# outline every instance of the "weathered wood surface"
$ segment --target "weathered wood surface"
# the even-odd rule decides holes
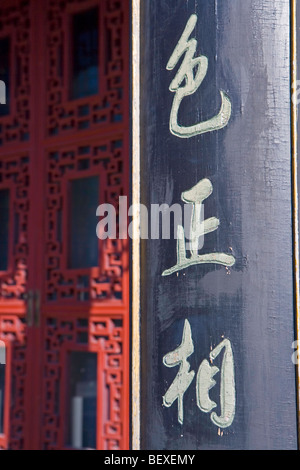
[[[141,39],[142,73],[141,92],[142,154],[142,202],[147,205],[181,203],[181,194],[206,177],[213,184],[213,192],[205,201],[205,218],[216,217],[220,220],[219,228],[206,236],[201,254],[221,251],[235,256],[235,264],[229,268],[215,264],[194,265],[168,276],[162,276],[163,271],[176,264],[176,240],[144,240],[142,250],[142,448],[155,449],[293,449],[297,447],[295,367],[291,360],[294,329],[293,292],[290,108],[290,36],[289,2],[281,0],[216,1],[212,0],[143,0],[142,5]],[[198,21],[190,37],[198,40],[195,58],[204,55],[208,60],[208,70],[202,84],[194,94],[183,99],[178,116],[186,126],[208,119],[219,111],[221,103],[220,89],[227,93],[233,107],[228,125],[222,129],[184,139],[170,133],[169,122],[174,95],[168,88],[177,73],[179,64],[172,70],[165,69],[191,14],[197,14]],[[229,340],[233,351],[236,395],[235,413],[232,425],[223,429],[214,425],[209,414],[198,409],[196,400],[196,374],[201,363],[225,337]],[[163,363],[163,357],[181,344],[185,319],[190,324],[195,352],[187,359],[195,376],[183,398],[184,420],[179,424],[177,401],[170,407],[163,406],[163,397],[176,377],[179,367],[168,368]],[[210,396],[217,404],[216,412],[220,414],[220,372],[214,377],[217,383],[210,391]]]

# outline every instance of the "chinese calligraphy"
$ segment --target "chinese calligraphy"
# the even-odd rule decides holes
[[[170,114],[169,129],[172,134],[181,138],[187,138],[224,128],[228,123],[232,112],[231,102],[226,93],[220,91],[222,102],[220,112],[209,120],[185,127],[178,124],[178,114],[181,103],[184,98],[196,92],[205,78],[208,68],[208,59],[204,56],[195,57],[197,46],[197,40],[189,38],[197,23],[197,15],[192,14],[167,64],[167,70],[173,70],[183,55],[184,57],[177,73],[170,85],[169,90],[175,93]],[[210,413],[211,421],[220,428],[228,428],[234,420],[236,403],[234,364],[231,342],[227,339],[224,340],[212,350],[209,355],[210,362],[204,359],[200,365],[196,377],[196,399],[198,408],[205,413]],[[202,246],[199,242],[201,237],[217,230],[221,221],[215,217],[201,219],[203,201],[213,193],[213,187],[211,181],[206,178],[201,180],[194,186],[181,194],[181,198],[184,203],[192,205],[192,209],[189,238],[190,242],[188,246],[185,241],[187,235],[182,225],[177,225],[177,263],[172,267],[162,272],[162,276],[167,276],[193,265],[202,264],[219,264],[227,267],[235,265],[235,257],[230,254],[216,252],[204,254],[198,254]],[[175,350],[170,352],[163,357],[163,364],[169,368],[179,366],[177,375],[163,397],[163,403],[164,407],[171,407],[177,400],[178,412],[178,422],[182,425],[184,421],[184,396],[195,376],[195,371],[190,370],[191,366],[188,359],[194,352],[194,347],[190,323],[185,319],[181,344]],[[217,383],[214,377],[219,373],[220,380],[220,396],[219,415],[215,410],[217,403],[210,398],[210,390],[215,387]],[[223,351],[221,367],[216,366],[215,361]],[[187,256],[187,248],[191,254]]]
[[[224,348],[224,353],[221,370],[220,398],[221,414],[219,417],[215,412],[211,413],[211,419],[213,423],[221,428],[229,427],[233,422],[235,414],[235,389],[234,366],[233,355],[230,341],[228,339],[224,339],[210,354],[210,360],[213,362]],[[197,376],[196,392],[197,398],[197,404],[201,411],[208,413],[218,405],[209,398],[209,391],[217,382],[212,378],[219,372],[219,368],[215,366],[211,366],[207,360],[204,360],[200,366]]]
[[[214,217],[201,221],[200,220],[200,212],[202,203],[212,193],[213,189],[211,182],[207,179],[203,179],[192,188],[182,193],[181,197],[184,202],[193,204],[193,209],[191,219],[190,240],[191,238],[190,249],[191,256],[189,258],[186,256],[185,235],[184,229],[180,224],[177,229],[177,264],[166,270],[162,274],[162,276],[167,276],[193,265],[200,264],[220,264],[228,267],[234,265],[235,261],[234,256],[223,253],[212,253],[200,255],[198,253],[198,239],[206,234],[214,231],[218,228],[220,221]]]
[[[220,110],[217,115],[206,121],[187,127],[180,126],[178,123],[178,112],[183,98],[196,92],[207,74],[208,64],[208,59],[204,56],[194,57],[197,46],[197,39],[188,39],[194,29],[197,22],[197,17],[194,13],[189,19],[183,33],[170,58],[167,65],[167,70],[173,70],[181,57],[185,53],[183,61],[175,77],[170,85],[169,90],[175,94],[170,116],[170,132],[175,135],[182,138],[187,138],[209,132],[224,128],[227,124],[231,115],[231,103],[229,98],[225,92],[220,91],[222,102]],[[196,72],[193,71],[196,67]]]
[[[211,413],[210,417],[212,422],[217,426],[221,428],[227,428],[232,424],[235,414],[235,388],[234,365],[233,355],[230,340],[224,339],[221,343],[212,350],[209,356],[211,363],[216,359],[224,349],[224,353],[221,367],[221,371],[216,365],[210,365],[206,358],[200,365],[196,379],[196,393],[197,405],[202,412],[207,413]],[[190,324],[186,319],[185,321],[181,345],[175,350],[164,356],[163,363],[168,367],[172,367],[179,366],[179,371],[173,382],[162,399],[164,406],[169,407],[178,399],[178,422],[182,425],[184,420],[183,405],[184,394],[192,383],[195,373],[194,371],[190,371],[190,365],[186,359],[193,354],[194,350]],[[213,377],[220,371],[220,416],[212,410],[218,406],[209,396],[209,391],[217,384]]]
[[[191,333],[191,328],[189,323],[186,319],[184,326],[182,341],[181,345],[174,351],[169,353],[162,359],[165,366],[170,367],[180,366],[179,371],[176,378],[163,398],[163,402],[166,407],[170,407],[177,398],[178,401],[178,419],[179,423],[183,424],[183,397],[186,390],[193,380],[195,373],[196,372],[190,371],[190,365],[187,360],[188,357],[193,354],[194,350]]]

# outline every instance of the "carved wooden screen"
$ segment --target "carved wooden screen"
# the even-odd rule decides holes
[[[8,227],[0,247],[6,253],[0,273],[0,338],[7,346],[5,394],[4,432],[0,437],[0,448],[62,449],[74,446],[68,427],[71,359],[75,353],[87,353],[86,358],[96,358],[96,426],[95,447],[99,449],[123,449],[128,447],[129,425],[129,301],[128,240],[98,240],[96,233],[96,207],[102,203],[113,203],[117,209],[119,196],[128,194],[129,158],[129,47],[129,2],[125,0],[8,0],[0,3],[0,41],[9,37],[9,104],[7,112],[0,116],[0,207],[2,195],[8,218]],[[95,30],[90,38],[77,21],[78,15],[94,18]],[[78,86],[88,80],[93,81],[92,93],[78,93]],[[84,51],[93,46],[94,62],[86,66]],[[81,50],[82,71],[74,58],[74,42]],[[94,224],[93,237],[84,226]],[[77,27],[79,43],[74,40]]]

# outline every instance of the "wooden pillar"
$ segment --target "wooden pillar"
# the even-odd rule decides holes
[[[140,27],[140,154],[136,155],[140,166],[140,191],[134,193],[149,211],[148,239],[141,240],[140,280],[141,304],[134,311],[141,328],[133,347],[141,346],[141,381],[134,382],[134,393],[141,397],[139,414],[141,437],[140,445],[137,432],[136,446],[145,449],[295,449],[297,445],[297,374],[292,345],[297,338],[295,315],[297,308],[295,273],[295,203],[293,175],[295,171],[290,92],[293,53],[290,15],[294,2],[275,0],[233,2],[167,0],[144,0],[142,4]],[[187,217],[170,222],[171,236],[166,235],[170,209],[173,204]],[[158,223],[164,225],[157,233]]]

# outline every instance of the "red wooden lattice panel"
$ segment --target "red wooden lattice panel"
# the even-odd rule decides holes
[[[29,247],[28,234],[28,221],[30,205],[29,192],[30,179],[29,170],[29,159],[26,154],[13,157],[5,158],[1,158],[0,163],[0,189],[9,189],[10,193],[10,213],[9,248],[9,263],[7,271],[0,273],[0,301],[22,300],[26,291]]]
[[[126,413],[124,395],[124,343],[126,339],[124,335],[123,322],[121,318],[106,316],[94,316],[88,319],[79,317],[59,319],[55,318],[46,318],[44,327],[45,361],[43,397],[43,444],[45,449],[59,450],[64,447],[65,424],[64,387],[61,383],[66,366],[67,352],[77,350],[87,350],[98,353],[98,382],[99,388],[97,400],[97,407],[101,416],[98,426],[97,444],[98,448],[111,450],[124,448],[126,439],[124,435],[123,424]]]
[[[47,70],[47,93],[46,97],[48,113],[47,122],[47,135],[52,136],[60,135],[70,131],[80,131],[94,128],[98,129],[105,126],[122,122],[124,118],[124,85],[129,82],[124,64],[128,60],[126,47],[129,39],[127,28],[124,28],[124,20],[128,18],[128,2],[123,0],[48,0],[47,5],[47,55],[48,59]],[[81,10],[98,4],[100,8],[100,93],[94,96],[73,101],[69,101],[69,84],[70,80],[68,63],[71,53],[69,27],[70,15]],[[60,66],[63,61],[65,66]],[[128,115],[128,109],[125,110]]]
[[[30,120],[31,116],[30,105],[30,95],[31,91],[30,76],[30,54],[32,51],[31,40],[30,4],[29,0],[21,0],[17,1],[3,2],[4,6],[0,5],[0,38],[9,37],[11,42],[11,95],[13,98],[11,101],[11,110],[10,115],[0,118],[0,146],[23,143],[29,140],[30,136]]]
[[[7,365],[8,369],[9,385],[11,392],[6,402],[6,407],[9,411],[8,419],[4,426],[9,429],[9,436],[0,436],[0,449],[22,450],[24,447],[25,425],[26,410],[25,403],[25,395],[27,375],[27,364],[28,360],[27,355],[26,328],[24,319],[11,315],[0,316],[0,340],[4,341],[10,351],[9,357],[9,361]]]
[[[10,115],[0,117],[0,189],[9,189],[10,213],[8,270],[0,273],[0,337],[8,346],[7,376],[10,392],[5,404],[9,412],[5,425],[5,435],[0,437],[0,448],[20,449],[29,448],[59,449],[65,447],[64,439],[66,358],[69,351],[81,350],[98,353],[98,378],[97,449],[120,449],[128,447],[129,421],[129,363],[128,242],[124,240],[99,241],[99,265],[88,269],[69,269],[67,265],[68,236],[66,230],[68,206],[67,186],[71,179],[97,175],[100,179],[100,198],[95,203],[95,230],[97,225],[96,206],[102,203],[112,203],[117,209],[119,196],[128,194],[129,135],[129,0],[45,0],[42,6],[40,0],[2,0],[0,7],[0,38],[9,37],[11,50]],[[71,40],[70,28],[72,15],[95,6],[99,7],[100,50],[99,55],[99,94],[75,100],[69,100]],[[41,289],[40,319],[26,326],[26,301],[28,290],[35,292]],[[57,235],[62,220],[61,238]],[[32,392],[38,397],[36,403]]]
[[[64,448],[65,395],[64,384],[67,352],[73,350],[91,351],[98,353],[98,404],[97,449],[120,449],[128,447],[128,384],[129,380],[128,347],[128,262],[128,242],[124,240],[113,240],[99,241],[99,266],[86,269],[69,269],[67,261],[68,239],[67,215],[68,209],[68,184],[73,179],[98,175],[100,179],[100,190],[99,201],[95,201],[95,230],[97,225],[96,208],[99,203],[112,203],[118,213],[119,196],[128,195],[129,142],[129,55],[128,51],[129,35],[129,2],[125,0],[48,0],[46,12],[47,47],[43,55],[47,58],[45,99],[47,114],[45,124],[46,147],[44,151],[46,164],[45,173],[46,209],[45,216],[45,246],[43,299],[45,303],[42,323],[45,346],[42,414],[43,422],[42,446],[46,449]],[[72,15],[95,6],[99,7],[100,46],[99,59],[99,94],[74,100],[70,99],[70,73],[68,59],[71,55],[71,41],[70,28]],[[55,305],[55,315],[47,312]],[[80,314],[79,304],[92,306],[83,306]],[[71,306],[76,306],[76,314]]]
[[[122,240],[113,240],[99,241],[99,249],[101,258],[98,267],[86,269],[68,269],[66,260],[68,245],[66,241],[67,236],[63,232],[61,241],[58,237],[58,227],[60,214],[63,213],[66,221],[67,217],[67,184],[70,178],[81,177],[88,175],[100,175],[100,200],[95,202],[95,238],[97,224],[96,211],[97,205],[102,201],[113,204],[117,212],[119,198],[125,191],[124,161],[126,157],[126,149],[124,149],[122,137],[115,136],[114,138],[98,140],[86,145],[74,145],[52,151],[48,155],[48,170],[46,227],[47,265],[46,300],[51,301],[71,300],[76,301],[84,300],[101,301],[122,300],[124,261],[122,256],[125,246]]]
[[[0,448],[23,449],[24,445],[26,418],[26,406],[28,353],[27,332],[25,320],[25,299],[28,286],[29,249],[29,216],[31,208],[30,193],[31,178],[30,169],[31,155],[29,149],[29,144],[31,136],[31,85],[30,81],[31,67],[32,39],[31,8],[30,0],[3,0],[0,5],[0,39],[9,38],[10,83],[8,92],[10,97],[9,114],[0,117],[0,190],[9,190],[9,229],[8,264],[7,271],[0,271],[0,337],[7,345],[5,416],[4,424],[5,434],[0,436]]]

